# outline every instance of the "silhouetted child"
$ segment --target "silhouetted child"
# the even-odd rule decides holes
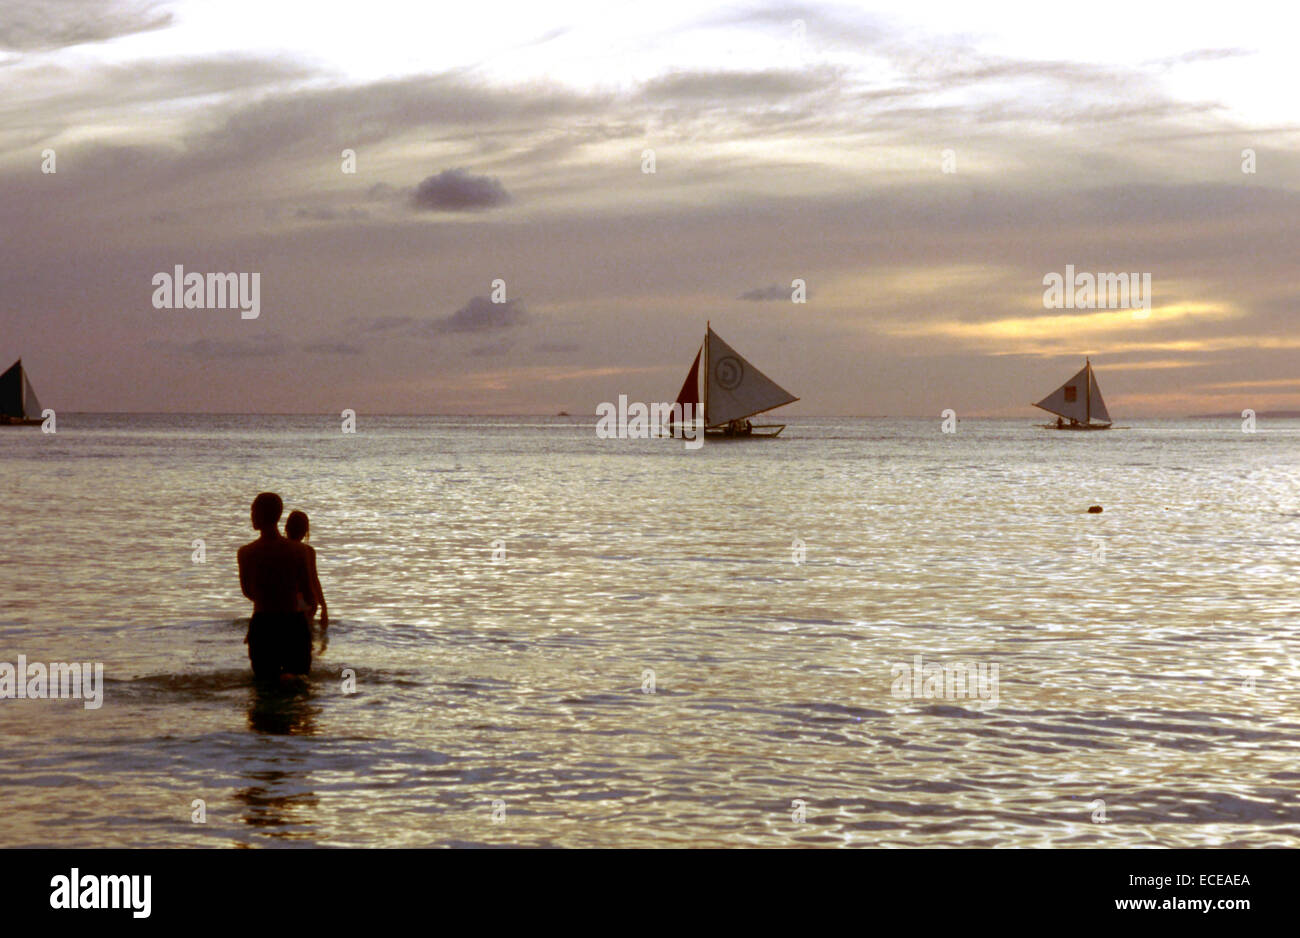
[[[311,587],[313,592],[311,597],[299,595],[299,608],[307,616],[309,623],[314,617],[318,606],[320,611],[320,621],[322,632],[327,628],[329,623],[327,607],[317,570],[316,554],[313,547],[306,543],[309,538],[309,518],[303,511],[292,511],[285,522],[285,534],[292,541],[300,543],[307,553]],[[322,649],[325,640],[322,635]]]

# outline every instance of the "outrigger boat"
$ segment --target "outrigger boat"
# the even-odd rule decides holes
[[[20,359],[0,376],[0,426],[29,426],[42,424],[42,408]]]
[[[693,413],[703,413],[706,435],[716,437],[751,438],[773,438],[781,433],[787,424],[752,424],[749,418],[799,400],[756,368],[719,337],[709,324],[706,328],[706,335],[677,397],[676,403],[684,406],[689,404]]]
[[[1064,384],[1042,400],[1033,405],[1058,416],[1056,424],[1044,424],[1044,428],[1067,430],[1103,430],[1111,428],[1112,422],[1099,388],[1089,359],[1086,359],[1085,367]]]

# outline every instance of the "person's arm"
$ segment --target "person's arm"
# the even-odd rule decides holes
[[[310,549],[310,573],[313,589],[312,594],[320,611],[320,620],[322,628],[327,628],[329,623],[327,607],[317,569],[316,554],[314,549]]]
[[[245,553],[244,548],[240,548],[237,554],[240,584],[242,593],[250,600],[256,603],[256,597],[254,594],[254,585],[245,562]]]
[[[315,594],[313,583],[313,577],[314,560],[311,549],[304,545],[300,545],[298,571],[298,583],[297,588],[302,597],[310,601]]]

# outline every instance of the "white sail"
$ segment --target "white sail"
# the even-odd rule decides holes
[[[1091,418],[1105,423],[1112,422],[1104,401],[1102,398],[1095,372],[1091,376],[1090,404],[1091,410]]]
[[[707,353],[706,426],[715,427],[799,400],[765,375],[740,355],[709,328],[707,335]]]
[[[1088,392],[1088,376],[1089,366],[1085,365],[1078,373],[1049,395],[1034,405],[1062,417],[1082,423],[1087,422]]]
[[[28,418],[38,418],[42,415],[42,410],[41,406],[29,379],[24,370],[23,377],[25,387],[24,416]]]

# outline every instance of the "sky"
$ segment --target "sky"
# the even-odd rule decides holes
[[[278,413],[591,414],[605,400],[673,400],[709,323],[756,366],[801,398],[788,415],[1042,416],[1030,407],[1091,359],[1113,417],[1299,409],[1300,68],[1293,47],[1300,11],[1279,5],[1098,3],[1055,8],[1039,3],[809,4],[609,3],[341,4],[221,0],[0,0],[0,369],[21,355],[43,404],[57,410]],[[261,310],[155,308],[153,276],[179,266],[190,272],[259,274]],[[1047,309],[1044,277],[1075,272],[1150,274],[1150,309]],[[807,302],[791,302],[793,281],[804,282]]]

